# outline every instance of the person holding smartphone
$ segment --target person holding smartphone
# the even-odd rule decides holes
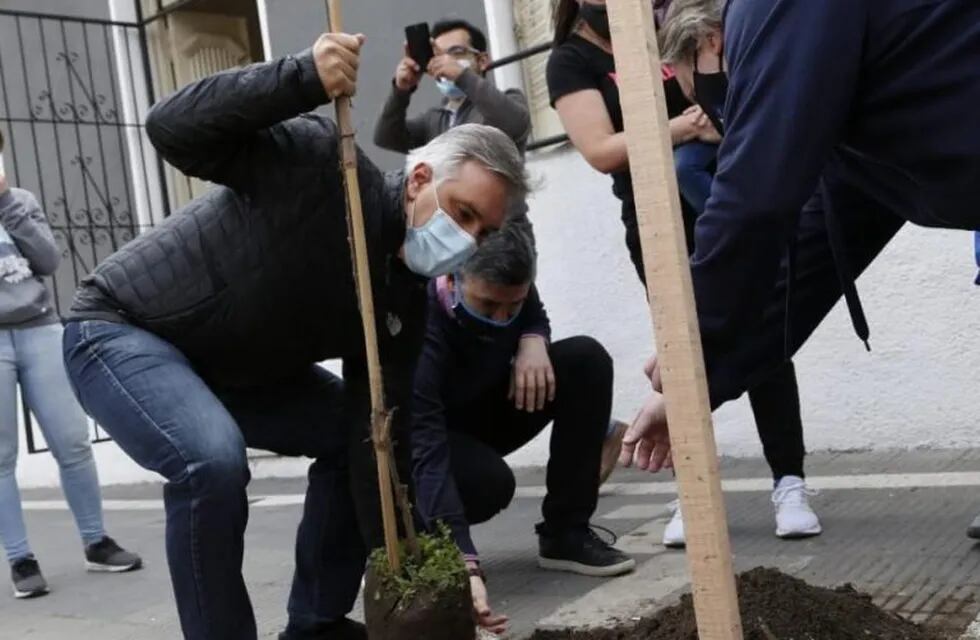
[[[421,146],[453,127],[469,123],[484,124],[498,128],[505,133],[523,150],[530,133],[531,124],[526,98],[518,89],[499,90],[484,74],[490,63],[486,37],[480,29],[465,20],[447,19],[435,23],[431,29],[431,58],[424,68],[412,56],[422,57],[430,52],[412,52],[407,42],[404,56],[397,66],[392,83],[392,90],[376,125],[373,143],[382,148],[402,153]],[[440,105],[409,118],[408,111],[412,96],[418,87],[424,74],[428,74],[443,97]]]

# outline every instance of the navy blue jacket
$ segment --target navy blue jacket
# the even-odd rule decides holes
[[[856,190],[888,212],[919,225],[966,229],[980,229],[980,2],[972,0],[730,0],[726,16],[725,45],[729,71],[729,94],[725,109],[726,134],[720,148],[717,171],[706,210],[698,220],[692,270],[714,406],[743,393],[753,366],[782,359],[783,353],[757,353],[737,364],[728,354],[760,330],[765,307],[770,303],[787,239],[804,204],[816,192],[820,178]],[[779,341],[758,341],[772,351]]]
[[[423,346],[415,374],[412,408],[412,453],[417,507],[427,529],[431,531],[439,521],[448,525],[458,546],[465,555],[475,556],[476,552],[450,467],[450,452],[447,433],[454,426],[446,420],[448,415],[459,415],[487,393],[500,389],[510,376],[512,363],[522,336],[534,333],[550,340],[550,322],[534,286],[519,315],[507,329],[498,332],[490,339],[464,327],[447,307],[432,281],[429,285],[428,316]]]

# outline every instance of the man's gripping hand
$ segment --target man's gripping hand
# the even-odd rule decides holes
[[[319,37],[313,47],[313,54],[318,75],[328,97],[333,99],[343,96],[351,96],[355,93],[360,50],[365,40],[364,34],[325,33]]]

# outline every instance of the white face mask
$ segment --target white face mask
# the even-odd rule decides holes
[[[3,158],[3,154],[1,152],[0,155],[0,175],[5,175],[5,170]]]
[[[436,80],[437,89],[447,98],[452,99],[460,99],[464,98],[466,94],[454,82],[443,77],[439,77]],[[465,69],[469,69],[472,65],[472,61],[467,59],[457,61],[459,65]]]
[[[417,228],[413,226],[415,204],[413,203],[412,220],[407,228],[404,246],[404,254],[406,265],[416,274],[430,278],[448,274],[460,267],[476,250],[477,246],[475,238],[460,227],[439,204],[437,186],[433,185],[433,189],[436,201],[436,209],[431,218],[423,225]]]

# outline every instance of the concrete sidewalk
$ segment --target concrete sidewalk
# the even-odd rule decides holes
[[[980,507],[980,450],[816,454],[807,461],[812,484],[823,490],[812,502],[823,520],[824,535],[805,541],[782,541],[774,538],[766,463],[756,459],[723,460],[728,514],[738,569],[773,565],[815,584],[832,585],[849,582],[873,595],[877,603],[914,620],[962,631],[980,613],[980,549],[963,532]],[[666,478],[619,471],[605,490],[595,521],[620,536],[620,546],[635,554],[640,564],[636,573],[623,579],[605,580],[539,571],[535,565],[536,543],[532,525],[538,520],[545,475],[539,470],[519,471],[519,495],[510,508],[495,520],[475,530],[475,539],[484,557],[493,604],[512,618],[511,638],[522,638],[539,626],[591,625],[645,614],[671,598],[687,584],[683,552],[667,552],[658,544],[672,492]],[[0,639],[170,640],[180,637],[163,551],[164,518],[158,485],[110,486],[105,491],[109,532],[123,544],[142,553],[148,565],[144,571],[121,575],[86,575],[74,527],[57,491],[31,491],[24,493],[33,546],[53,591],[49,596],[28,602],[0,596]],[[285,602],[292,570],[292,546],[304,485],[303,480],[266,480],[253,483],[245,567],[262,638],[272,638],[285,624]]]

